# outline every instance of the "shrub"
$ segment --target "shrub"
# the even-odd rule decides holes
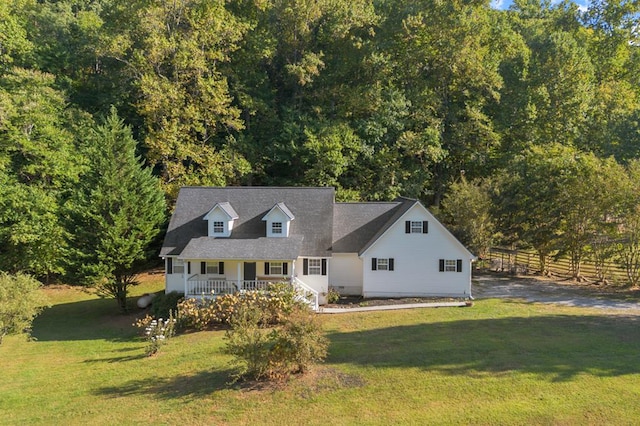
[[[5,335],[24,333],[29,335],[33,320],[45,307],[49,306],[44,296],[39,290],[41,283],[35,279],[28,275],[19,273],[14,276],[0,271],[0,345]]]
[[[336,303],[340,300],[340,293],[334,288],[329,288],[329,290],[327,294],[327,302],[331,304]]]
[[[146,356],[151,356],[157,353],[162,345],[175,334],[175,328],[177,321],[174,317],[172,312],[170,312],[168,318],[169,319],[163,320],[163,318],[156,319],[148,315],[143,318],[136,321],[135,326],[144,329],[144,336],[147,341],[147,346],[145,349]]]
[[[170,338],[174,335],[176,320],[170,312],[169,318],[165,320],[161,318],[157,320],[153,319],[145,330],[145,335],[148,343],[145,351],[148,356],[151,356],[157,353],[162,345]]]
[[[186,299],[178,303],[177,308],[177,314],[178,326],[181,328],[194,328],[200,330],[204,329],[214,322],[215,314],[215,301],[206,299],[204,300],[190,299]]]
[[[271,283],[266,291],[250,291],[219,296],[215,300],[209,299],[201,300],[189,299],[178,303],[178,322],[181,327],[203,329],[215,323],[229,323],[230,319],[238,310],[240,306],[249,307],[254,307],[262,312],[260,322],[266,324],[280,324],[294,308],[305,305],[304,301],[300,300],[294,288],[289,283]]]
[[[151,307],[149,313],[150,311],[151,316],[158,318],[168,318],[171,312],[177,312],[177,307],[179,302],[183,299],[183,295],[177,292],[173,291],[174,292],[160,294],[153,298]]]
[[[281,325],[270,327],[267,320],[269,313],[256,306],[246,305],[240,305],[230,319],[231,328],[227,331],[225,352],[233,356],[236,369],[235,378],[282,380],[293,374],[305,372],[311,364],[322,361],[326,357],[328,343],[315,314],[308,307],[297,305],[293,308]]]

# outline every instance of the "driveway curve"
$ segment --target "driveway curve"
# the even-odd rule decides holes
[[[585,286],[585,285],[535,277],[517,277],[486,273],[474,274],[472,292],[475,299],[503,298],[523,299],[529,302],[542,303],[550,303],[570,306],[618,310],[636,314],[640,314],[640,302],[636,300],[621,300],[620,296],[606,291],[602,288],[597,289],[593,286]]]

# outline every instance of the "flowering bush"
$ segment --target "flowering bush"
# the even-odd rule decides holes
[[[260,321],[269,324],[280,324],[296,306],[304,306],[304,302],[299,299],[294,288],[289,283],[271,283],[266,291],[249,291],[219,296],[215,299],[207,299],[203,300],[189,299],[183,301],[178,304],[178,319],[181,327],[203,329],[213,324],[229,323],[232,316],[238,311],[241,306],[255,308],[262,312]]]
[[[157,353],[164,342],[173,336],[175,332],[176,319],[174,318],[172,313],[170,313],[169,318],[165,320],[161,318],[157,319],[151,317],[147,315],[142,319],[137,321],[136,324],[139,327],[144,327],[144,335],[148,343],[145,351],[148,357]]]

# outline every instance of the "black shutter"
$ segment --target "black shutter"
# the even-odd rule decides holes
[[[305,258],[303,260],[303,275],[308,275],[308,260],[309,259]]]
[[[458,272],[462,272],[462,260],[460,259],[459,258],[456,262],[456,271]]]
[[[224,274],[224,262],[220,261],[218,264],[219,274],[222,275]]]
[[[388,267],[389,271],[394,271],[394,258],[389,258],[388,263]]]
[[[207,272],[207,266],[206,262],[202,261],[204,262],[201,262],[201,274],[206,274]]]
[[[444,272],[445,268],[445,261],[444,259],[440,259],[439,262],[439,270],[440,272]]]
[[[426,234],[427,232],[428,234],[428,221],[423,221],[422,224],[422,233]]]
[[[191,261],[187,262],[187,273],[190,274],[191,274],[191,262],[189,262]]]
[[[377,258],[372,258],[372,270],[377,270]]]
[[[411,221],[405,221],[405,233],[411,233]]]
[[[321,261],[321,275],[327,275],[327,259],[324,259],[324,257]]]
[[[270,266],[269,262],[265,262],[264,267],[264,273],[265,275],[269,275],[270,271]]]
[[[288,275],[288,262],[283,262],[283,275]]]
[[[166,273],[168,274],[172,274],[173,264],[172,259],[173,261],[172,257],[167,257],[166,269]]]

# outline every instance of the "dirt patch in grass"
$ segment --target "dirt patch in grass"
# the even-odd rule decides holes
[[[355,388],[359,388],[366,385],[365,379],[358,375],[343,372],[333,367],[322,365],[316,365],[303,374],[296,374],[283,381],[248,381],[238,382],[234,385],[243,392],[254,393],[268,393],[278,391],[288,391],[293,393],[304,399],[310,399],[319,394],[330,392],[342,389]]]

